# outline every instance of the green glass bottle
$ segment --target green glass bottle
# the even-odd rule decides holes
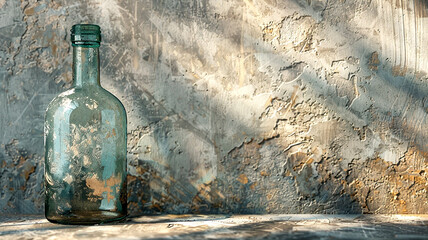
[[[67,224],[92,224],[119,220],[126,217],[127,209],[126,178],[126,148],[126,112],[120,101],[113,95],[101,87],[99,69],[99,48],[101,40],[100,26],[87,24],[79,24],[73,26],[71,30],[71,40],[73,48],[73,87],[59,95],[50,103],[46,111],[45,120],[45,214],[47,219],[52,222]]]

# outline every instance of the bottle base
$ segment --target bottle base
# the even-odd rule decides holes
[[[66,215],[62,215],[50,216],[46,215],[47,220],[53,223],[56,223],[70,225],[91,225],[103,223],[115,222],[124,221],[127,215],[119,212],[104,211],[100,210],[101,211],[74,211]]]

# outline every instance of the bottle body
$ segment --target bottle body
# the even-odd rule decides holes
[[[45,162],[46,216],[50,221],[65,223],[95,223],[118,219],[126,216],[126,116],[124,108],[113,96],[100,87],[91,89],[72,89],[60,95],[52,101],[46,113],[45,130],[46,137],[45,144]]]
[[[73,76],[75,83],[73,88],[59,95],[49,104],[45,117],[45,214],[47,219],[52,222],[68,224],[92,224],[113,221],[124,218],[127,214],[126,173],[126,113],[124,107],[118,99],[99,85],[99,79],[98,48],[74,46]]]

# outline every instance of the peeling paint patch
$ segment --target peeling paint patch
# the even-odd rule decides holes
[[[120,186],[121,180],[121,176],[119,176],[111,177],[106,180],[98,180],[98,177],[95,175],[91,177],[86,179],[86,185],[93,190],[93,196],[96,198],[103,198],[110,202],[110,201],[115,199],[118,194],[118,193]]]
[[[237,179],[241,184],[246,184],[248,183],[248,179],[246,175],[245,174],[241,174]]]

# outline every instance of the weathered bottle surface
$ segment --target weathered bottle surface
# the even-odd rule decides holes
[[[68,224],[91,224],[119,220],[124,218],[127,212],[126,185],[126,112],[120,101],[100,85],[99,64],[99,48],[101,40],[101,33],[98,25],[80,24],[72,26],[71,33],[71,40],[73,48],[73,88],[59,95],[49,104],[45,118],[45,181],[46,195],[45,210],[46,218],[52,222]]]

